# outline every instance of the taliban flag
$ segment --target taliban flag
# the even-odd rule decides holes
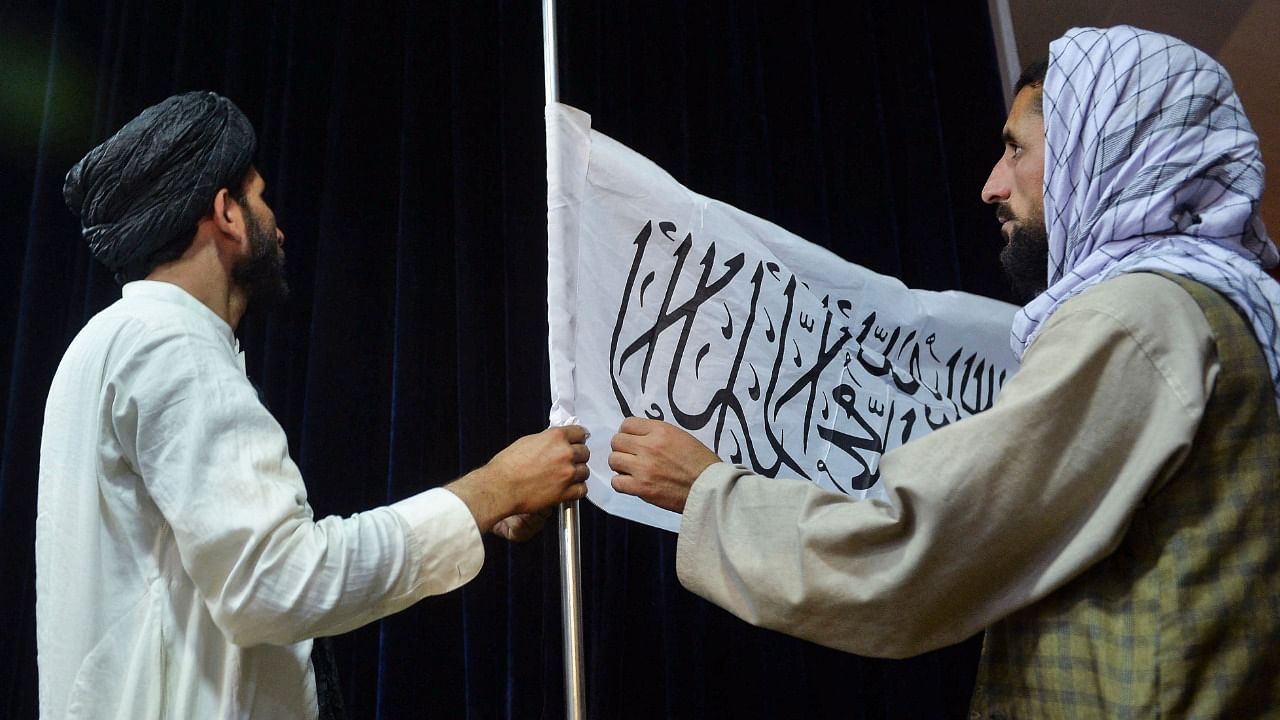
[[[877,467],[883,452],[989,407],[1017,364],[1008,344],[1015,306],[964,293],[911,290],[895,279],[868,271],[755,216],[688,190],[648,159],[590,128],[589,115],[563,104],[547,106],[549,262],[548,292],[552,425],[578,421],[593,430],[588,499],[610,514],[677,531],[680,516],[611,490],[610,439],[624,417],[634,415],[664,420],[688,430],[723,458],[765,475],[808,479],[824,488],[860,498],[885,496]]]

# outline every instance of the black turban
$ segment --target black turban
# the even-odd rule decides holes
[[[251,123],[231,101],[213,92],[191,92],[171,97],[147,109],[79,161],[66,175],[63,193],[67,205],[81,221],[82,233],[93,255],[114,272],[140,267],[155,251],[180,237],[193,236],[199,219],[209,213],[214,195],[223,187],[237,190],[251,163],[257,141]]]

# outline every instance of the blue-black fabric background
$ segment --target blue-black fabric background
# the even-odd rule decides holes
[[[318,514],[351,514],[443,483],[484,461],[514,437],[544,428],[548,403],[545,304],[545,195],[541,10],[537,0],[452,2],[321,0],[184,2],[9,0],[0,9],[0,446],[0,717],[29,719],[37,714],[33,540],[39,437],[45,392],[62,351],[87,318],[119,296],[110,275],[91,261],[59,193],[69,165],[143,108],[179,90],[212,89],[232,97],[259,129],[258,163],[286,240],[293,301],[270,316],[250,314],[240,326],[251,375],[286,431]],[[561,1],[561,99],[593,114],[595,127],[650,157],[690,188],[765,217],[864,266],[927,289],[958,288],[1003,298],[994,214],[979,202],[979,189],[999,152],[1003,105],[985,0],[878,3],[718,0]],[[674,535],[606,516],[584,502],[582,526],[588,715],[593,718],[962,718],[976,668],[977,640],[906,661],[865,660],[748,626],[680,588],[673,572]],[[348,712],[352,718],[557,718],[564,714],[557,545],[553,532],[518,547],[487,538],[485,568],[466,588],[335,639]]]

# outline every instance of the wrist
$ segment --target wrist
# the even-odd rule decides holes
[[[486,465],[471,471],[444,487],[460,498],[470,511],[481,534],[490,532],[497,522],[512,513],[504,506],[504,499],[495,486],[492,470]]]

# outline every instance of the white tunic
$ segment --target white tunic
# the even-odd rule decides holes
[[[260,402],[244,371],[232,329],[206,306],[173,284],[143,281],[124,286],[123,298],[93,318],[72,342],[55,375],[46,407],[41,452],[36,529],[37,633],[41,718],[315,718],[317,711],[310,638],[344,632],[402,609],[428,595],[448,592],[473,578],[483,563],[484,551],[474,520],[462,500],[439,488],[351,517],[314,520],[299,470],[289,456],[285,433]]]

